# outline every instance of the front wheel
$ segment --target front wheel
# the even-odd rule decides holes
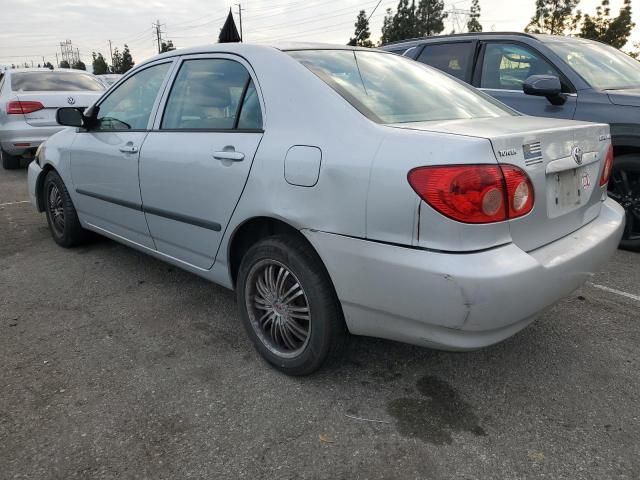
[[[620,248],[637,251],[640,251],[640,156],[636,155],[622,155],[615,158],[612,173],[608,187],[608,195],[624,207],[626,215],[626,224],[624,233],[620,244]]]
[[[316,371],[331,354],[337,353],[346,333],[341,309],[332,284],[322,263],[317,254],[299,240],[284,236],[274,236],[261,241],[249,249],[241,262],[237,282],[237,298],[243,323],[250,337],[260,354],[270,363],[283,372],[292,375],[305,375]]]
[[[43,188],[43,194],[48,225],[53,238],[58,245],[67,248],[72,247],[85,242],[88,237],[88,232],[82,228],[72,201],[63,181],[57,172],[53,171],[48,172],[45,178]]]

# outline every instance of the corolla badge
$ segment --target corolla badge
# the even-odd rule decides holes
[[[578,146],[574,146],[571,152],[571,155],[576,163],[576,164],[581,165],[582,165],[583,161],[583,150]]]
[[[69,97],[68,96],[67,101],[69,105],[74,105],[76,101],[75,100],[73,97]]]

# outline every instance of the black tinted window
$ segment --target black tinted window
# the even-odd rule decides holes
[[[161,86],[171,64],[164,63],[141,70],[122,83],[99,105],[98,120],[98,130],[109,130],[146,129],[152,109]]]
[[[430,45],[426,45],[417,60],[421,62],[443,71],[461,80],[467,80],[467,74],[470,63],[473,59],[473,44],[469,42],[459,42],[457,43]]]
[[[241,98],[250,77],[245,67],[235,61],[223,59],[200,59],[184,61],[170,93],[161,126],[162,129],[201,129],[205,130],[218,129],[234,129],[236,125],[236,119]],[[251,112],[247,112],[247,117]]]
[[[90,74],[63,72],[23,72],[11,74],[11,84],[12,90],[17,92],[24,91],[84,91],[82,90],[97,91],[104,90],[104,86]]]

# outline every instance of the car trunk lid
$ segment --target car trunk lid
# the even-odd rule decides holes
[[[58,108],[67,107],[76,107],[84,110],[96,101],[102,92],[86,92],[80,91],[58,92],[45,92],[31,91],[29,92],[16,92],[16,96],[19,101],[33,101],[40,102],[45,108],[24,115],[26,122],[30,125],[35,127],[56,126],[56,113]]]
[[[604,187],[599,186],[600,171],[610,142],[608,125],[524,116],[483,119],[397,124],[391,126],[485,138],[491,142],[498,163],[515,165],[524,170],[530,178],[534,188],[535,196],[534,208],[528,215],[508,221],[513,242],[526,251],[531,251],[572,233],[598,216]]]

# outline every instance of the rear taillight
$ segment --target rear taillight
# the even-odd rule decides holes
[[[610,144],[608,149],[603,168],[599,184],[601,187],[606,185],[609,181],[613,166],[614,156],[613,150],[613,146]]]
[[[534,200],[534,191],[530,180],[524,171],[514,165],[457,165],[455,166],[429,166],[415,168],[408,173],[408,181],[416,193],[433,208],[445,216],[464,223],[492,223],[522,216],[532,211]]]
[[[7,105],[7,114],[28,114],[45,108],[41,102],[35,101],[10,101]]]

